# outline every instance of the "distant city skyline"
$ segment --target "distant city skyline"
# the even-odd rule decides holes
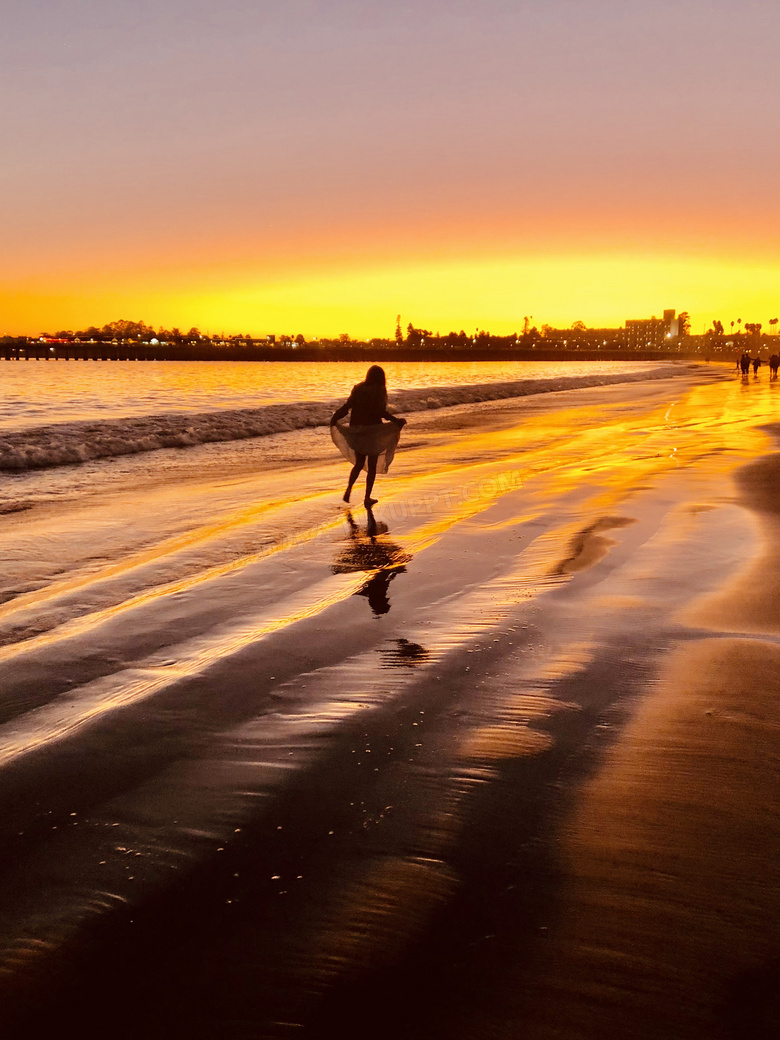
[[[498,335],[514,332],[519,316],[533,314],[536,325],[612,327],[657,313],[664,302],[684,302],[695,334],[717,320],[769,321],[780,284],[779,201],[775,185],[778,150],[774,42],[780,33],[780,7],[755,0],[523,0],[289,0],[284,4],[202,0],[8,0],[0,48],[3,154],[0,214],[0,332],[25,335],[142,315],[162,325],[327,336],[392,336],[397,313],[439,333],[485,326]]]

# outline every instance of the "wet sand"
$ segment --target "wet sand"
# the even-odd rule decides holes
[[[364,510],[338,506],[345,470],[320,431],[157,455],[157,464],[121,459],[0,520],[0,547],[7,562],[0,608],[0,871],[0,993],[9,1038],[71,1027],[83,1036],[276,1037],[776,1037],[780,967],[779,588],[772,553],[780,522],[780,455],[773,454],[780,388],[761,378],[744,384],[701,369],[679,379],[548,395],[412,416],[370,527]]]

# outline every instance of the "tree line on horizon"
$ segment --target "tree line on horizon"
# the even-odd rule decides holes
[[[478,327],[473,333],[452,330],[444,335],[408,323],[405,336],[398,325],[393,339],[386,337],[372,337],[368,339],[355,339],[345,332],[335,337],[318,337],[307,341],[302,334],[254,336],[250,333],[208,334],[193,326],[186,332],[176,327],[169,329],[162,327],[156,329],[142,321],[120,319],[99,327],[93,325],[77,330],[66,329],[41,333],[39,338],[70,341],[166,343],[195,343],[199,342],[250,343],[265,342],[302,345],[307,344],[335,345],[380,343],[411,347],[437,344],[468,347],[476,345],[525,343],[566,336],[576,337],[581,334],[600,336],[609,334],[611,338],[625,330],[618,328],[591,328],[581,321],[576,321],[567,329],[556,329],[546,323],[539,328],[530,325],[530,320],[526,317],[521,332],[499,335]]]
[[[749,335],[753,335],[760,336],[763,327],[763,323],[754,323],[748,322],[742,323],[742,318],[730,321],[731,335],[740,335],[743,330]],[[723,323],[719,320],[713,320],[710,332],[716,337],[723,337],[726,333]],[[768,325],[775,328],[780,320],[775,317],[768,320]],[[734,330],[735,323],[737,327],[736,333]]]
[[[303,334],[255,337],[249,333],[206,334],[195,326],[186,331],[176,328],[153,327],[144,322],[121,319],[99,326],[91,325],[83,329],[41,333],[40,339],[51,340],[110,343],[125,343],[130,342],[157,345],[213,344],[235,346],[252,346],[259,343],[289,347],[297,346],[342,347],[350,344],[392,346],[416,349],[453,348],[457,349],[510,348],[514,346],[534,347],[541,344],[574,346],[612,346],[618,348],[626,343],[626,328],[590,328],[582,321],[576,321],[566,328],[556,328],[544,323],[539,328],[531,324],[530,317],[524,317],[521,331],[498,336],[484,329],[450,331],[445,335],[408,323],[404,332],[398,315],[394,337],[374,337],[367,339],[353,339],[347,332],[335,337],[325,337],[306,340]],[[757,322],[744,322],[740,318],[730,321],[730,333],[721,320],[713,320],[704,337],[717,345],[727,336],[760,336],[764,324]],[[687,312],[681,312],[678,317],[681,338],[690,335],[690,319]],[[775,317],[767,322],[776,333],[779,319]],[[4,341],[35,338],[4,336]]]
[[[556,329],[548,325],[542,325],[541,330],[525,319],[522,331],[503,335],[494,334],[487,330],[478,328],[471,332],[453,330],[443,335],[409,323],[405,334],[397,328],[395,337],[373,337],[366,339],[356,339],[344,332],[335,337],[320,337],[308,340],[301,334],[291,336],[286,334],[257,337],[250,333],[206,334],[194,326],[185,332],[175,327],[170,329],[160,328],[156,329],[142,321],[121,319],[101,326],[91,326],[77,330],[66,329],[41,333],[39,339],[77,342],[167,344],[179,345],[203,343],[234,345],[276,344],[282,346],[319,346],[326,347],[371,344],[419,349],[425,347],[476,348],[523,345],[533,345],[542,341],[567,337],[573,342],[607,338],[614,343],[620,340],[626,330],[618,328],[588,328],[583,321],[574,322],[569,329]]]

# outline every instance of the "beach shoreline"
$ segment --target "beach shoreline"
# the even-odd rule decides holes
[[[780,945],[777,909],[776,590],[769,549],[778,523],[773,384],[704,378],[687,378],[584,389],[416,415],[380,491],[373,534],[362,511],[337,505],[344,468],[305,433],[286,435],[265,462],[248,441],[229,463],[224,444],[193,448],[198,463],[144,487],[131,467],[99,496],[66,495],[0,519],[8,571],[0,612],[0,795],[5,811],[0,976],[5,1007],[18,1035],[67,1021],[88,1038],[105,1030],[106,1014],[123,1007],[119,1035],[261,1037],[427,1037],[731,1037],[735,1021],[772,1024],[771,982]],[[303,443],[311,444],[306,468],[294,461]],[[748,993],[758,994],[752,1020],[744,1004]],[[669,933],[686,937],[673,953]]]
[[[172,365],[168,387],[163,377],[156,389],[131,378],[133,366],[124,366],[115,385],[102,382],[100,370],[93,367],[83,385],[78,381],[83,369],[68,370],[74,382],[70,393],[86,397],[75,410],[65,380],[47,381],[21,380],[15,390],[16,406],[0,417],[0,473],[44,469],[174,447],[184,449],[206,443],[237,441],[328,425],[330,416],[351,388],[350,375],[357,381],[364,373],[358,366],[316,365],[286,365],[291,387],[276,379],[272,387],[258,388],[255,394],[241,383],[242,365],[238,374],[229,364],[220,366],[221,378],[229,384],[211,399],[202,386],[196,391],[182,375],[187,365]],[[484,382],[457,382],[475,370],[465,363],[444,365],[437,371],[439,382],[431,382],[429,366],[395,364],[395,378],[412,383],[395,389],[390,402],[395,411],[405,414],[604,385],[680,376],[702,369],[710,379],[724,374],[715,368],[669,362],[652,365],[624,361],[623,366],[596,365],[541,366],[539,374],[529,365],[520,374],[507,362],[489,377],[490,365],[485,366]],[[330,398],[325,387],[333,387],[339,385],[342,396]],[[160,402],[168,402],[170,410],[161,410]],[[63,408],[71,417],[63,419]],[[308,400],[306,393],[318,395]]]

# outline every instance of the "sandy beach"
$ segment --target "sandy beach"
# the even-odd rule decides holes
[[[7,1040],[76,1029],[81,1036],[277,1040],[292,1037],[575,1040],[776,1037],[780,1030],[780,586],[774,552],[780,525],[780,386],[763,373],[742,383],[724,366],[697,365],[668,378],[411,412],[391,472],[377,481],[376,523],[339,501],[348,470],[323,427],[153,454],[84,464],[22,509],[13,505],[32,477],[6,477],[9,508],[0,518],[0,828],[0,997]]]

